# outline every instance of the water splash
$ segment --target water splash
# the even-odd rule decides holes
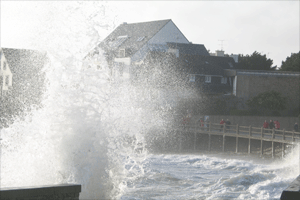
[[[35,3],[46,9],[43,24],[37,32],[37,36],[31,43],[39,49],[47,52],[50,61],[45,65],[47,90],[42,101],[42,108],[33,110],[23,119],[18,119],[9,127],[1,130],[1,187],[9,187],[30,186],[61,183],[77,183],[82,184],[81,198],[111,199],[120,196],[126,185],[123,181],[128,171],[135,177],[137,173],[142,173],[143,169],[140,163],[148,153],[144,148],[143,134],[151,126],[150,119],[154,119],[151,110],[141,107],[137,100],[138,90],[124,81],[111,81],[108,66],[101,54],[97,59],[101,61],[101,69],[83,67],[82,59],[99,39],[99,31],[102,27],[111,29],[113,20],[108,20],[104,13],[106,6],[101,3],[89,2],[85,4],[78,2],[61,2],[57,4],[47,2],[42,5]],[[126,163],[134,163],[134,167],[126,169]]]

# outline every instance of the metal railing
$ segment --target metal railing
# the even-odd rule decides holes
[[[267,129],[262,127],[242,126],[237,125],[239,124],[234,125],[230,125],[222,124],[207,122],[201,122],[201,125],[199,122],[199,125],[195,126],[187,125],[183,125],[183,129],[190,131],[195,131],[197,132],[210,134],[217,135],[233,136],[237,137],[262,140],[279,142],[288,143],[295,144],[293,143],[298,143],[300,140],[300,132],[291,131],[287,131],[284,129],[280,130],[276,129]]]

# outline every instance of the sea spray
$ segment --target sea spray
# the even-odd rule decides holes
[[[46,79],[46,90],[40,109],[33,110],[23,119],[17,119],[7,128],[1,129],[1,187],[11,187],[45,185],[61,183],[75,183],[82,184],[82,192],[80,198],[111,199],[121,195],[127,184],[124,178],[129,170],[133,177],[142,172],[143,168],[140,163],[147,153],[144,147],[143,134],[151,124],[151,111],[139,106],[138,91],[131,85],[123,81],[119,82],[112,79],[107,63],[101,53],[95,59],[101,62],[101,69],[83,66],[84,56],[90,53],[85,49],[90,49],[99,38],[96,28],[103,27],[107,28],[112,26],[103,14],[103,5],[97,8],[94,4],[82,4],[78,2],[72,4],[65,3],[59,4],[45,3],[42,7],[47,11],[43,19],[47,19],[47,23],[41,22],[41,26],[37,33],[38,37],[31,41],[35,47],[46,52],[50,62],[45,65]],[[126,168],[126,163],[133,163],[135,167]],[[100,9],[100,18],[97,13]]]

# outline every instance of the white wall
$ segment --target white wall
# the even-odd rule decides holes
[[[172,21],[169,21],[156,35],[152,38],[137,52],[132,56],[132,62],[137,61],[141,59],[147,54],[148,50],[148,45],[151,44],[161,44],[166,45],[168,41],[169,42],[184,43],[189,44],[189,42],[182,33],[176,26]]]
[[[186,43],[188,44],[189,42],[182,33],[176,26],[172,21],[169,21],[155,36],[148,41],[148,44],[166,44],[167,42]]]

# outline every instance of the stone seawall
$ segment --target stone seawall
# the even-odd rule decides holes
[[[54,199],[61,200],[79,200],[79,195],[81,191],[81,185],[65,184],[62,184],[58,185],[51,185],[41,186],[31,187],[9,188],[0,188],[0,199],[3,200],[56,200]]]

